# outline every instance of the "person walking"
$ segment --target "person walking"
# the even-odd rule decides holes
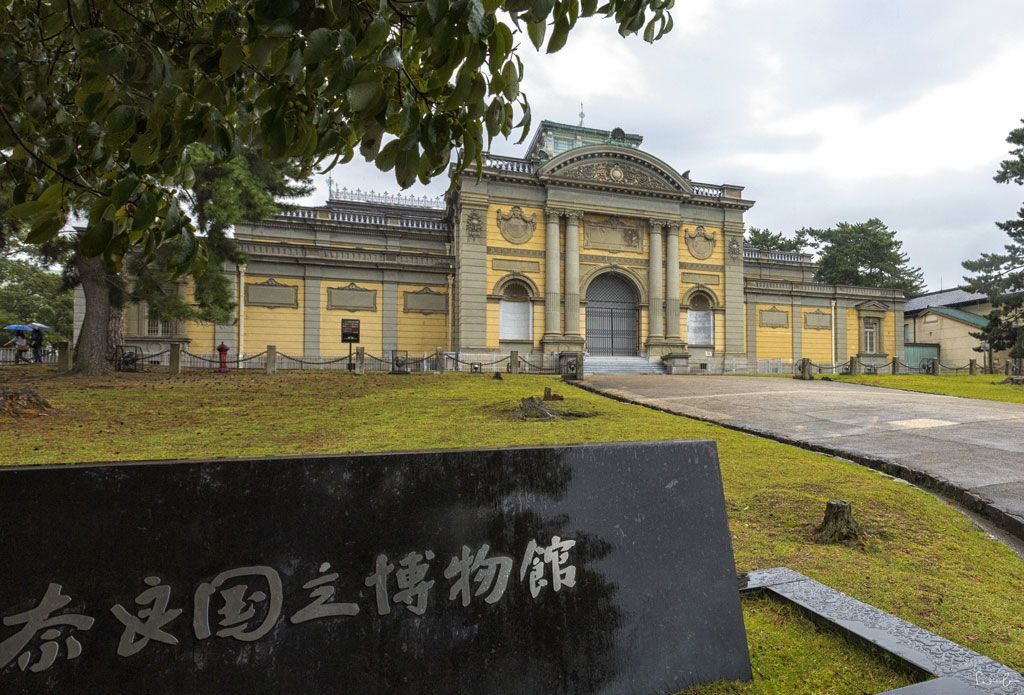
[[[32,352],[32,359],[33,363],[40,364],[42,363],[43,334],[39,328],[34,328],[31,334],[29,341]]]
[[[4,346],[9,346],[14,345],[15,349],[15,358],[14,363],[16,364],[23,360],[26,364],[30,363],[26,355],[29,349],[29,343],[23,331],[15,331],[15,337]]]

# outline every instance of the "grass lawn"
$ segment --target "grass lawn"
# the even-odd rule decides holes
[[[925,492],[852,463],[704,423],[606,399],[547,377],[507,376],[500,382],[481,375],[353,376],[337,372],[168,376],[151,372],[97,380],[55,377],[40,368],[0,368],[0,386],[33,385],[56,407],[50,416],[0,420],[0,451],[8,452],[6,464],[367,451],[705,437],[718,443],[738,571],[785,565],[1019,669],[1024,668],[1024,563],[1007,548],[978,529],[960,512]],[[756,678],[752,684],[722,684],[700,689],[702,693],[876,692],[906,684],[905,676],[832,634],[819,632],[804,617],[768,599],[745,600],[745,615]],[[848,498],[862,524],[886,532],[860,549],[811,543],[810,532],[821,517],[826,499]],[[548,385],[565,396],[562,408],[591,413],[592,417],[544,422],[517,420],[517,399],[538,394]]]
[[[833,380],[889,388],[977,399],[1017,403],[1024,403],[1024,386],[1008,384],[999,384],[1005,377],[1001,375],[962,375],[948,374],[936,376],[926,375],[844,375],[826,375]]]

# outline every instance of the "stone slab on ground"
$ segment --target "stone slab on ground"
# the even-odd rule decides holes
[[[588,378],[584,387],[609,396],[705,420],[855,460],[934,489],[985,516],[1018,537],[1024,539],[1024,405],[986,401],[842,383],[763,377],[712,376],[646,376],[596,375]]]

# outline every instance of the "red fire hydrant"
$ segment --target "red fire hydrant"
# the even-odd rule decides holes
[[[223,373],[228,372],[227,361],[227,353],[229,352],[229,348],[223,341],[217,348],[219,355],[219,367],[218,372]]]

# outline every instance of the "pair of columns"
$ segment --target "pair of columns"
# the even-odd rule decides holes
[[[649,275],[648,279],[649,291],[649,338],[656,340],[665,339],[677,342],[680,338],[680,270],[679,225],[671,221],[650,219],[649,224]],[[663,229],[666,233],[664,246],[665,256],[663,260]],[[663,268],[667,271],[663,276]]]
[[[544,335],[548,338],[557,338],[563,335],[573,338],[581,338],[579,320],[580,304],[579,249],[579,225],[582,213],[578,211],[568,210],[546,209],[545,274],[545,310]],[[561,268],[560,219],[563,215],[567,218],[565,253],[565,325],[563,333],[561,318]]]

